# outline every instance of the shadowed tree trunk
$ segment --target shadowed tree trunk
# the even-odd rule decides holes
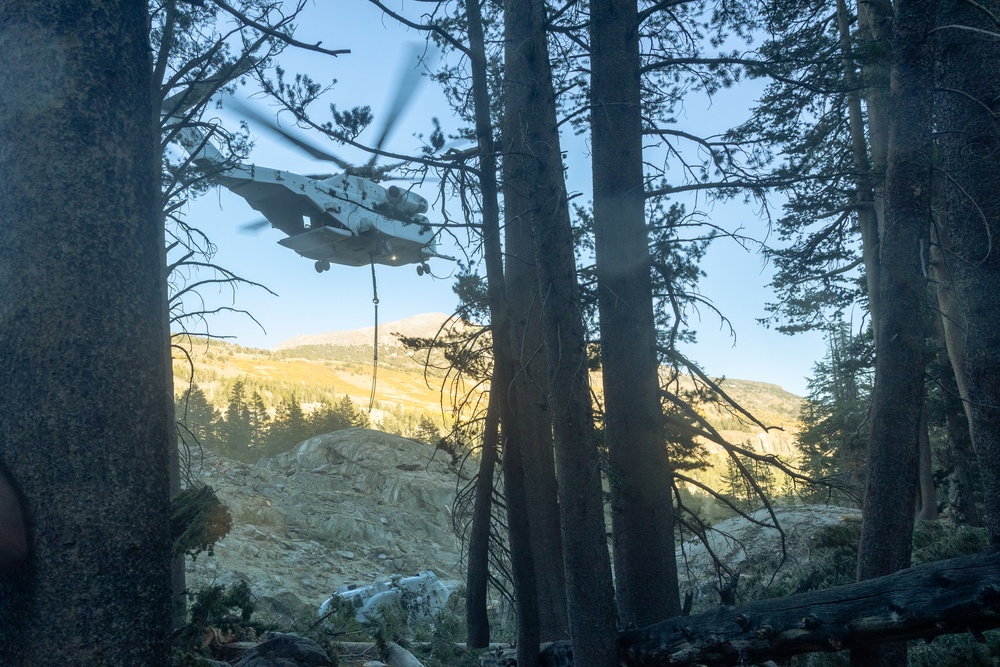
[[[528,208],[534,204],[507,180],[504,187],[505,243],[506,251],[505,282],[511,314],[511,346],[515,370],[514,388],[518,412],[516,418],[524,460],[525,486],[530,508],[529,519],[532,549],[537,575],[540,634],[542,642],[568,638],[569,627],[567,611],[565,570],[562,549],[550,410],[547,395],[549,391],[545,353],[541,331],[541,302],[538,291],[537,270],[534,259],[534,242]]]
[[[606,667],[616,664],[616,622],[610,566],[604,523],[599,455],[594,435],[582,313],[576,277],[574,247],[562,166],[554,95],[544,28],[544,8],[541,0],[508,0],[505,4],[505,111],[504,132],[508,149],[504,162],[507,187],[516,187],[532,200],[524,206],[525,215],[530,215],[534,236],[553,422],[561,529],[565,561],[570,630],[576,652],[576,665]]]
[[[483,442],[475,496],[474,512],[468,550],[466,615],[467,619],[467,641],[471,647],[482,648],[490,643],[490,631],[487,610],[487,595],[489,579],[489,552],[494,474],[497,461],[500,416],[499,395],[491,389],[484,429]],[[481,172],[480,186],[483,198],[484,237],[487,233],[498,234],[499,219],[498,190],[496,179],[497,167],[492,132],[490,127],[485,50],[480,6],[476,3],[466,4],[473,79],[473,99]],[[489,269],[502,271],[502,260],[491,255]],[[494,389],[498,384],[495,377],[491,385]],[[499,246],[499,239],[489,241]]]
[[[1000,40],[996,39],[998,2],[970,3],[942,0],[938,31],[939,59],[937,86],[938,124],[942,132],[940,140],[941,168],[944,173],[947,215],[948,262],[954,294],[962,314],[961,331],[957,326],[948,349],[965,349],[955,370],[969,418],[971,436],[978,457],[985,499],[985,524],[994,542],[1000,542],[1000,299],[1000,252],[996,249],[1000,231],[1000,171],[996,168],[1000,151],[1000,129],[996,123],[1000,109]]]
[[[525,470],[520,438],[521,433],[516,418],[517,406],[514,388],[515,365],[511,349],[511,321],[505,286],[499,220],[499,195],[496,177],[497,167],[491,127],[482,21],[478,5],[470,2],[467,6],[470,46],[475,56],[473,89],[476,130],[480,154],[480,183],[483,205],[483,238],[494,361],[491,385],[490,409],[496,411],[500,423],[501,451],[510,556],[516,608],[518,663],[527,667],[538,665],[539,627],[537,585],[528,514],[529,507],[525,484]]]
[[[858,569],[859,580],[882,576],[909,566],[918,476],[920,423],[924,393],[925,357],[924,309],[926,302],[926,284],[923,261],[930,227],[931,169],[931,93],[933,62],[929,33],[934,15],[934,0],[902,0],[897,3],[893,32],[892,67],[889,100],[888,152],[885,214],[880,231],[879,321],[876,326],[876,374],[872,401],[870,446]],[[852,651],[852,665],[906,665],[905,643]]]
[[[13,0],[0,4],[0,182],[0,294],[0,458],[21,495],[29,529],[27,564],[0,582],[0,654],[3,665],[167,665],[170,617],[169,448],[174,444],[165,315],[166,297],[163,226],[159,225],[155,111],[151,99],[147,4],[117,0],[50,2]]]
[[[467,552],[466,605],[467,635],[466,641],[472,648],[485,648],[490,642],[490,631],[488,614],[489,558],[493,485],[496,465],[499,435],[499,415],[495,405],[489,405],[486,416],[477,477],[472,521]],[[495,394],[491,394],[488,402],[493,403],[497,400]]]
[[[888,67],[891,44],[892,6],[888,0],[859,3],[858,10],[861,37],[868,51],[864,75],[868,85],[863,90],[857,74],[850,34],[850,17],[845,0],[837,0],[837,21],[844,64],[845,82],[848,88],[848,111],[853,161],[856,171],[856,211],[861,239],[869,310],[873,331],[879,326],[881,313],[880,278],[880,221],[885,215],[885,187],[876,185],[870,162],[874,162],[876,171],[884,175],[888,154],[888,94],[890,73]],[[920,441],[920,466],[918,472],[917,512],[922,519],[936,518],[937,513],[930,444],[925,421]],[[862,89],[867,104],[867,117],[861,110]]]
[[[642,626],[680,613],[675,551],[671,473],[663,433],[647,232],[645,216],[638,13],[635,0],[593,0],[591,7],[591,115],[594,194],[594,222],[605,411],[605,438],[609,453],[615,575],[620,622],[626,627]]]

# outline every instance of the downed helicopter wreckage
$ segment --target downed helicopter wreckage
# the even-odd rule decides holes
[[[355,608],[355,619],[361,624],[369,624],[377,620],[380,614],[395,609],[402,609],[410,624],[430,623],[441,609],[447,604],[451,591],[432,571],[421,571],[416,576],[404,577],[398,574],[390,576],[387,580],[377,581],[365,586],[349,585],[340,587],[337,593],[326,600],[318,610],[321,618],[332,614],[338,609],[337,601],[347,601]]]

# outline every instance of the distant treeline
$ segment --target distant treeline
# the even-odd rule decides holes
[[[295,391],[283,396],[270,411],[259,388],[238,377],[229,386],[228,403],[223,411],[215,408],[200,386],[193,384],[176,399],[175,407],[180,436],[188,445],[197,444],[216,451],[228,457],[247,462],[252,462],[287,451],[309,438],[347,428],[373,427],[433,443],[440,439],[439,428],[427,414],[409,414],[401,408],[379,411],[380,419],[373,425],[368,416],[346,394],[338,399],[309,401],[316,406],[307,413]]]

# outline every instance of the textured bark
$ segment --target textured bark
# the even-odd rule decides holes
[[[1000,107],[1000,42],[995,37],[995,17],[1000,8],[996,1],[975,4],[942,0],[939,39],[938,100],[938,124],[941,129],[941,167],[946,175],[947,231],[951,246],[950,270],[955,295],[964,318],[964,380],[971,433],[979,463],[984,494],[985,524],[994,542],[1000,542],[1000,299],[1000,255],[996,247],[1000,226],[1000,174],[996,167],[1000,151],[1000,129],[996,123]]]
[[[985,630],[1000,627],[1000,552],[995,551],[933,563],[887,576],[840,587],[751,603],[741,607],[722,609],[697,616],[669,620],[644,629],[625,632],[620,641],[628,666],[652,667],[701,664],[709,666],[759,664],[769,659],[778,661],[800,653],[837,651],[855,647],[864,647],[881,642],[921,638],[929,640],[943,634]]]
[[[921,414],[921,419],[918,443],[918,489],[915,520],[936,520],[939,516],[937,497],[937,490],[934,480],[934,466],[933,453],[930,436],[925,395],[925,404]]]
[[[524,459],[525,486],[530,508],[529,523],[538,587],[538,600],[541,641],[552,641],[568,637],[569,627],[566,597],[565,569],[562,550],[552,434],[551,412],[549,408],[546,360],[541,331],[541,300],[539,296],[530,210],[533,203],[520,196],[520,190],[507,181],[504,192],[506,266],[505,271],[506,292],[511,313],[511,346],[515,370],[514,389],[517,407],[516,421]]]
[[[853,48],[850,30],[851,19],[846,4],[846,0],[836,0],[840,47],[843,58],[848,101],[848,118],[852,149],[852,157],[856,172],[855,180],[857,213],[868,297],[869,314],[873,324],[879,320],[878,298],[879,262],[878,212],[876,208],[875,185],[870,163],[869,144],[861,101],[861,90],[856,72],[856,64],[852,56]],[[885,99],[881,96],[869,97],[869,118],[877,127],[884,117],[885,109],[874,108],[874,103]],[[881,153],[881,160],[884,165],[884,146],[874,146],[873,153]],[[881,137],[873,127],[872,136],[877,142]]]
[[[979,487],[976,471],[975,453],[972,445],[966,410],[967,402],[962,400],[953,371],[952,362],[945,339],[944,321],[948,316],[942,310],[942,316],[936,319],[936,357],[932,375],[941,388],[940,396],[945,423],[946,449],[943,468],[949,471],[946,483],[949,518],[958,523],[978,527],[982,526],[981,513],[976,500],[977,491]],[[932,267],[936,248],[932,241]],[[941,284],[936,284],[937,292],[941,292]],[[930,276],[936,282],[934,270]],[[940,309],[941,300],[939,295],[938,304]]]
[[[862,95],[864,99],[868,130],[868,139],[871,162],[873,203],[877,225],[881,225],[885,215],[885,176],[887,167],[889,146],[889,119],[890,61],[892,50],[893,0],[871,0],[856,3],[858,21],[859,51],[866,55],[863,67],[863,82]],[[871,229],[871,219],[862,219],[862,234],[868,236],[868,252],[874,252],[874,259],[878,258],[878,241],[880,229]],[[867,271],[871,265],[877,272],[871,279],[876,286],[880,281],[877,261],[865,263]],[[876,289],[868,297],[876,303],[873,309],[877,314],[879,297]]]
[[[168,450],[174,443],[164,318],[166,293],[162,226],[157,224],[158,186],[146,3],[105,0],[50,2],[13,0],[0,4],[0,220],[0,400],[0,459],[20,493],[29,529],[27,564],[0,582],[0,661],[5,665],[167,665],[170,612],[170,575]]]
[[[673,618],[644,628],[625,631],[620,637],[621,664],[631,667],[719,667],[776,662],[782,664],[796,654],[831,652],[884,642],[920,639],[928,641],[945,634],[975,633],[1000,627],[1000,552],[993,548],[983,553],[931,563],[875,579],[833,588],[760,601],[737,607],[726,607],[699,615]],[[542,664],[546,667],[572,667],[575,650],[568,641],[542,646]],[[492,665],[509,667],[509,652],[503,652]]]
[[[934,175],[932,209],[933,221],[930,238],[928,273],[933,290],[937,314],[934,323],[936,357],[933,375],[941,388],[941,400],[946,423],[947,457],[945,467],[950,469],[947,482],[948,503],[954,520],[972,526],[982,526],[981,513],[976,503],[975,455],[969,430],[969,414],[968,391],[965,385],[965,363],[964,318],[952,284],[951,267],[953,256],[948,230],[948,213],[945,187],[947,180],[939,170]]]
[[[919,463],[918,468],[918,489],[915,519],[920,521],[935,520],[939,517],[936,498],[936,491],[933,479],[933,470],[932,451],[929,433],[929,429],[926,411],[922,411],[921,421],[918,442]]]
[[[563,557],[552,432],[552,417],[548,399],[548,371],[541,327],[541,307],[532,226],[537,201],[529,183],[518,181],[516,173],[509,172],[505,174],[503,191],[506,260],[505,283],[511,318],[511,346],[515,369],[514,389],[517,406],[517,423],[524,458],[525,486],[531,509],[529,516],[532,551],[535,559],[541,641],[551,641],[568,638],[569,634],[565,565]],[[504,153],[511,154],[518,149],[512,143],[519,140],[517,133],[508,133]],[[517,165],[512,158],[506,165]]]
[[[475,494],[472,523],[468,540],[467,559],[466,599],[467,643],[474,648],[481,648],[490,644],[490,631],[488,615],[489,558],[493,485],[497,457],[499,434],[499,415],[495,405],[489,405],[485,422]],[[492,393],[489,399],[491,403],[497,399]]]
[[[620,622],[627,627],[642,626],[680,613],[675,553],[671,471],[663,436],[648,241],[646,229],[642,148],[642,121],[637,3],[633,0],[592,0],[591,5],[591,137],[594,190],[594,221],[605,409],[605,439],[609,454],[615,574]]]
[[[492,495],[499,440],[500,407],[498,394],[491,391],[485,423],[468,551],[467,572],[467,642],[474,647],[486,647],[490,641],[487,594],[489,579],[489,548],[492,514]],[[474,109],[480,153],[481,187],[483,199],[484,234],[488,223],[489,233],[498,234],[499,214],[496,174],[497,166],[489,120],[489,108],[486,75],[486,60],[480,7],[476,2],[466,5],[470,44],[474,56],[472,61]],[[491,254],[491,270],[502,271],[502,261]],[[491,239],[492,243],[499,245],[499,239]],[[494,378],[493,387],[499,386]]]
[[[845,70],[845,82],[848,89],[848,110],[853,162],[856,169],[856,211],[861,239],[870,317],[873,330],[878,330],[881,313],[880,221],[885,217],[885,195],[884,180],[877,182],[869,160],[876,162],[878,172],[884,175],[888,154],[888,91],[890,70],[886,67],[890,48],[891,5],[887,2],[866,3],[858,8],[861,37],[872,51],[866,63],[864,75],[870,85],[865,90],[868,114],[868,134],[865,130],[865,118],[862,112],[860,83],[856,72],[850,33],[850,19],[845,0],[837,0],[837,19]],[[921,439],[917,513],[922,520],[937,517],[935,491],[929,441],[925,425]]]
[[[926,285],[923,262],[930,227],[931,169],[931,89],[934,63],[928,35],[934,16],[934,0],[902,0],[897,3],[893,32],[892,68],[889,98],[889,148],[886,181],[886,210],[880,233],[880,319],[876,328],[876,373],[872,401],[871,432],[858,570],[860,581],[908,568],[918,475],[920,423],[924,396],[925,347],[924,316]],[[905,644],[852,651],[852,665],[906,665]]]
[[[491,389],[490,408],[496,410],[501,430],[501,461],[503,473],[511,567],[516,605],[518,662],[528,667],[538,664],[539,627],[536,577],[531,545],[523,459],[516,417],[516,398],[513,392],[514,365],[510,344],[510,316],[505,287],[500,234],[497,168],[489,114],[490,108],[486,76],[486,62],[481,18],[478,5],[467,4],[470,43],[476,52],[473,87],[476,130],[480,153],[480,186],[483,205],[483,236],[494,363]]]
[[[503,130],[509,144],[504,162],[506,182],[520,185],[533,201],[529,209],[534,235],[553,422],[561,529],[565,560],[570,629],[580,666],[607,667],[616,664],[616,623],[610,565],[605,534],[599,456],[593,428],[582,314],[576,277],[573,238],[563,175],[555,103],[544,28],[543,4],[538,0],[508,0],[505,4],[505,100],[507,113]]]

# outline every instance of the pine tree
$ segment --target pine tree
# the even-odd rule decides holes
[[[429,444],[436,444],[441,441],[441,436],[438,427],[428,415],[422,414],[418,426],[414,435],[415,438]]]
[[[242,379],[238,379],[231,388],[229,402],[226,410],[225,421],[222,431],[222,443],[225,453],[241,458],[245,457],[245,451],[249,445],[251,432],[250,425],[249,408],[247,403],[245,383]]]
[[[307,438],[348,428],[366,428],[369,424],[368,418],[347,395],[345,395],[333,405],[325,402],[308,417],[307,424]]]
[[[287,451],[309,437],[310,433],[304,412],[295,393],[292,393],[287,400],[280,403],[277,408],[274,421],[269,430],[267,441],[267,451],[269,455]]]
[[[249,431],[249,437],[248,446],[256,454],[262,454],[268,436],[270,417],[264,404],[263,399],[256,389],[251,398],[247,411]]]
[[[195,443],[209,447],[214,447],[218,445],[219,430],[221,423],[221,415],[209,402],[203,390],[196,384],[192,384],[175,403],[175,411],[182,439],[190,444]]]
[[[808,384],[810,391],[801,415],[803,426],[797,436],[796,443],[802,457],[800,465],[812,478],[832,486],[814,488],[806,492],[807,497],[856,504],[861,488],[861,472],[867,448],[868,432],[866,425],[872,382],[872,355],[870,331],[853,337],[848,324],[842,322],[827,333],[827,352],[824,360],[814,365],[813,375]]]

